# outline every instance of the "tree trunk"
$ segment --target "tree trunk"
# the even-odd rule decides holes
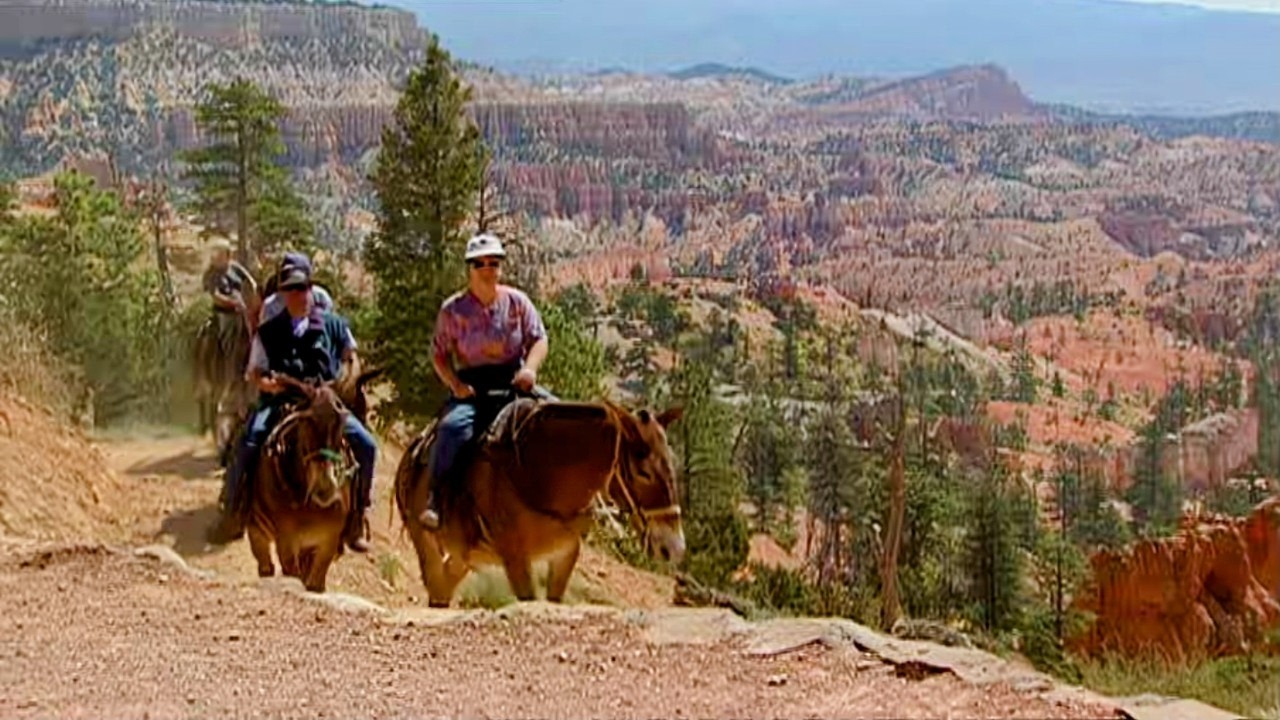
[[[902,614],[898,583],[898,560],[905,517],[905,503],[906,499],[904,457],[906,429],[905,415],[906,409],[903,400],[903,386],[900,378],[898,398],[898,416],[893,441],[890,468],[888,476],[890,508],[883,549],[882,566],[882,611],[881,616],[882,628],[889,630]]]
[[[248,192],[248,166],[246,129],[241,125],[237,134],[237,196],[236,200],[237,248],[237,260],[252,273],[256,270],[255,264],[250,261],[248,237],[248,221],[247,214]]]
[[[167,245],[164,240],[163,227],[165,216],[161,182],[153,180],[151,184],[148,212],[151,223],[158,271],[160,276],[166,307],[170,312],[177,308],[177,299],[167,255]]]

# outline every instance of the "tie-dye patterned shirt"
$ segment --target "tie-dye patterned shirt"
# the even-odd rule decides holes
[[[520,290],[499,284],[497,298],[488,308],[472,292],[464,291],[453,295],[444,302],[438,315],[434,337],[434,353],[447,361],[452,356],[461,368],[489,365],[515,364],[521,361],[532,346],[546,335],[540,315],[527,295]]]

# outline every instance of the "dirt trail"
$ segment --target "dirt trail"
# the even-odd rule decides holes
[[[390,518],[390,478],[398,456],[384,450],[376,483],[375,551],[366,556],[347,554],[335,565],[326,597],[278,591],[289,582],[259,583],[244,540],[219,547],[205,543],[220,485],[208,441],[185,436],[100,440],[102,458],[116,480],[101,504],[117,514],[107,546],[79,543],[52,545],[0,535],[0,717],[586,717],[1117,717],[1115,705],[1097,696],[1055,692],[1049,683],[1017,674],[981,682],[964,673],[922,672],[921,648],[908,648],[909,662],[881,648],[868,655],[866,643],[805,640],[760,654],[750,649],[740,620],[670,609],[671,580],[627,567],[598,552],[587,553],[574,581],[570,607],[539,614],[520,606],[496,614],[426,611],[411,547]],[[497,574],[474,577],[462,591],[472,604],[501,595],[506,583]],[[165,563],[121,548],[154,543],[172,548],[179,557]],[[707,633],[705,625],[683,623],[706,618],[738,629]],[[645,619],[660,616],[677,621],[657,634]],[[583,603],[608,604],[633,610],[604,611]],[[377,604],[344,597],[347,592]]]
[[[490,620],[414,626],[348,613],[287,594],[192,576],[158,562],[88,546],[48,551],[11,549],[0,558],[0,717],[446,717],[1116,717],[1114,709],[1102,705],[1050,700],[1000,684],[975,686],[948,674],[901,678],[892,666],[853,648],[811,644],[770,656],[752,655],[740,640],[724,639],[698,643],[657,642],[623,615],[491,616]]]

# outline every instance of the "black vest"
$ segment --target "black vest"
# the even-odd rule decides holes
[[[298,380],[308,381],[312,380],[327,381],[335,380],[341,370],[342,354],[347,342],[348,331],[346,321],[336,314],[314,310],[307,320],[307,328],[300,337],[294,335],[291,315],[286,311],[280,313],[259,327],[259,335],[268,359],[268,367],[271,372],[286,375]]]

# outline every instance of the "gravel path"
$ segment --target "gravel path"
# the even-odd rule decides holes
[[[768,658],[748,656],[737,643],[656,645],[646,640],[638,627],[614,615],[573,620],[526,617],[428,627],[396,626],[258,587],[198,579],[156,561],[83,546],[44,551],[0,547],[0,718],[369,717],[635,718],[752,717],[1116,717],[1112,708],[1049,701],[1002,686],[975,687],[945,673],[916,679],[898,677],[893,667],[856,650],[814,646]]]

